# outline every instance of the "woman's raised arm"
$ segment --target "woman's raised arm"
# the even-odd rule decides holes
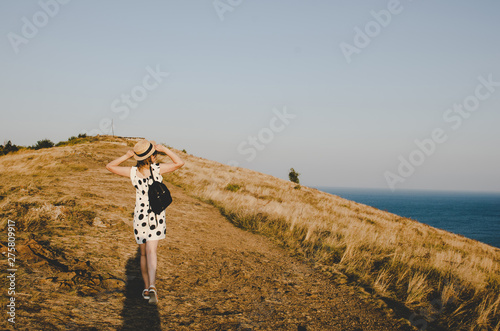
[[[160,166],[160,174],[172,172],[180,168],[185,164],[183,160],[172,151],[170,150],[166,147],[160,144],[159,144],[155,146],[155,148],[158,152],[163,152],[172,159],[173,163],[161,163]]]
[[[112,172],[121,176],[129,177],[130,173],[131,167],[127,167],[119,166],[120,164],[128,159],[134,155],[134,151],[133,150],[129,150],[126,154],[110,162],[106,165],[106,169]]]

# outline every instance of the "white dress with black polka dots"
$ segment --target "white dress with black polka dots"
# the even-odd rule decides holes
[[[138,174],[141,175],[137,170],[137,166],[131,168],[130,176],[132,183],[136,189],[136,201],[135,205],[133,227],[136,241],[139,245],[149,240],[155,240],[164,239],[166,236],[166,225],[165,210],[160,214],[156,215],[149,209],[148,188],[153,181],[152,177],[146,178],[139,177]],[[157,181],[163,180],[159,170],[159,164],[152,164],[153,175]]]

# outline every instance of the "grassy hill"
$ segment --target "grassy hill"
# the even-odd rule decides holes
[[[345,305],[354,307],[339,320],[326,320],[328,314],[315,307],[317,328],[329,324],[334,329],[390,329],[373,321],[385,319],[396,329],[408,328],[401,317],[420,329],[445,329],[500,330],[500,250],[487,245],[386,212],[306,187],[296,188],[296,184],[246,169],[232,167],[177,151],[187,164],[178,171],[164,176],[173,190],[175,203],[168,209],[177,223],[172,223],[173,239],[166,246],[173,261],[181,252],[186,260],[193,259],[191,268],[206,268],[204,275],[207,288],[191,300],[207,295],[207,302],[220,295],[225,301],[232,286],[272,272],[264,263],[275,263],[278,269],[293,264],[283,256],[272,260],[276,253],[264,242],[242,251],[241,255],[228,254],[221,257],[229,266],[240,260],[239,272],[226,275],[226,288],[215,294],[213,280],[224,274],[218,260],[212,260],[217,251],[234,250],[244,243],[265,240],[251,233],[264,235],[299,260],[306,262],[315,269],[296,281],[282,280],[280,299],[261,299],[274,307],[254,318],[253,312],[262,310],[262,303],[254,303],[261,297],[269,297],[266,283],[249,285],[241,300],[249,300],[256,292],[261,294],[245,304],[236,300],[234,304],[247,308],[219,310],[219,314],[208,314],[211,308],[195,301],[183,308],[188,316],[196,316],[190,309],[195,306],[201,317],[185,321],[185,316],[177,312],[181,304],[161,311],[149,310],[149,320],[178,329],[203,329],[207,324],[223,330],[279,327],[314,323],[293,309],[278,308],[295,302],[285,295],[294,295],[293,285],[302,282],[305,289],[311,285],[309,278],[319,277],[316,282],[323,284],[323,277],[340,290],[352,285],[370,293],[370,298],[380,298],[385,308],[393,311],[390,317],[381,317],[371,303],[359,306],[351,297]],[[17,246],[16,298],[19,302],[17,320],[36,329],[116,329],[135,320],[125,313],[115,313],[127,303],[131,309],[139,304],[131,300],[127,292],[138,277],[132,266],[136,264],[137,254],[130,232],[135,192],[126,178],[110,174],[104,168],[105,163],[125,153],[137,140],[112,137],[84,137],[49,149],[23,150],[0,157],[0,195],[2,271],[7,270],[7,219],[14,220]],[[294,301],[313,300],[317,307],[341,303],[334,298],[340,294],[316,295],[308,290]],[[235,232],[219,219],[221,214],[237,227],[248,231]],[[170,308],[179,317],[170,322],[162,317]],[[216,240],[222,228],[234,238]],[[190,288],[204,288],[202,278],[196,278]],[[162,279],[172,285],[181,280],[165,270],[171,279]],[[267,257],[254,260],[246,256],[249,251]],[[211,244],[212,255],[195,247]],[[179,288],[172,288],[172,301],[179,300]],[[220,215],[211,213],[207,203],[219,208]],[[8,288],[7,278],[2,276],[1,287]],[[174,267],[181,271],[185,264],[184,260]],[[5,307],[8,297],[3,295],[1,304]],[[185,298],[194,293],[182,293]],[[169,258],[163,264],[173,263]]]

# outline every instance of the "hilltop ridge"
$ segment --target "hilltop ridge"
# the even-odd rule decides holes
[[[184,329],[258,330],[279,328],[309,330],[382,330],[411,329],[408,320],[418,327],[426,326],[430,329],[466,327],[476,329],[498,327],[500,251],[493,247],[379,210],[305,187],[295,190],[295,184],[247,169],[232,167],[179,152],[186,164],[181,170],[164,176],[173,193],[174,203],[168,210],[167,240],[160,242],[158,276],[160,304],[157,310],[142,306],[136,247],[130,232],[135,192],[126,178],[112,175],[103,168],[105,164],[130,149],[137,140],[104,136],[85,139],[76,144],[34,151],[24,150],[0,157],[0,192],[1,228],[5,231],[7,218],[16,221],[19,269],[18,279],[19,323],[37,328],[112,329],[132,329],[133,325],[148,325],[153,328]]]

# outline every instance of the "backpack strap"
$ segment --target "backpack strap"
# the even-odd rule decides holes
[[[153,181],[153,183],[156,182],[156,181],[152,167],[152,164],[150,164],[150,168],[151,176],[149,177],[152,177]],[[156,225],[155,229],[158,228],[158,222],[156,213],[153,212],[155,216]]]
[[[152,164],[150,164],[150,168],[151,176],[153,180],[153,181],[157,181],[155,178],[152,166]]]

